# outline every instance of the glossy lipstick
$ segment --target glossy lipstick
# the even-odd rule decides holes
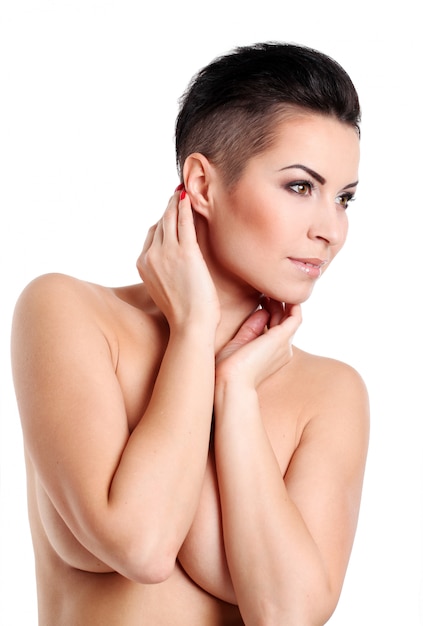
[[[315,258],[294,258],[290,257],[289,259],[298,269],[311,278],[315,279],[319,278],[322,272],[322,267],[327,264],[328,261]]]

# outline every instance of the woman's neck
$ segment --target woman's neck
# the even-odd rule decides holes
[[[198,242],[216,289],[221,308],[221,318],[216,335],[216,346],[217,350],[224,346],[235,334],[241,325],[247,318],[259,306],[261,294],[250,285],[244,283],[221,264],[220,259],[215,257],[208,235],[208,223],[196,214],[196,226]]]
[[[216,332],[216,351],[219,351],[227,342],[231,340],[243,323],[259,305],[260,301],[260,295],[256,292],[251,292],[247,293],[239,289],[235,289],[229,293],[227,287],[224,291],[219,286],[218,281],[215,281],[216,287],[221,308],[221,319]]]

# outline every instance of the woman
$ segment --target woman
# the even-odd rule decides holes
[[[182,100],[176,127],[177,160],[182,181],[160,221],[150,229],[138,262],[141,284],[111,289],[57,274],[40,277],[27,286],[16,305],[13,334],[13,367],[27,459],[29,510],[36,562],[40,625],[44,626],[107,625],[227,626],[231,625],[304,626],[326,623],[338,602],[356,527],[368,439],[368,397],[360,375],[346,364],[305,353],[291,345],[302,318],[300,306],[343,245],[347,234],[347,209],[358,183],[360,105],[352,82],[340,66],[322,53],[300,46],[272,43],[240,48],[214,61],[196,76]]]

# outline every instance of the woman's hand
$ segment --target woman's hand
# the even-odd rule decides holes
[[[192,210],[189,198],[185,191],[180,192],[179,187],[171,198],[163,216],[149,231],[137,264],[138,271],[152,298],[167,319],[170,326],[179,326],[194,322],[211,323],[216,327],[220,319],[220,307],[215,287],[197,241]]]
[[[262,302],[263,308],[256,311],[248,317],[232,340],[225,345],[216,357],[216,385],[233,381],[243,382],[256,388],[267,378],[289,362],[292,356],[292,342],[294,335],[302,321],[300,305],[293,305],[281,303],[265,297]]]

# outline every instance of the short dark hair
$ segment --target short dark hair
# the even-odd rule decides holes
[[[195,75],[180,100],[180,108],[176,122],[175,141],[177,165],[181,176],[185,158],[194,152],[200,152],[221,169],[225,181],[230,186],[238,180],[247,161],[272,145],[276,124],[287,115],[301,111],[333,116],[340,121],[350,125],[360,133],[359,126],[361,116],[359,100],[355,87],[345,70],[333,59],[319,51],[296,44],[273,42],[267,42],[236,48],[227,54],[217,58]]]

